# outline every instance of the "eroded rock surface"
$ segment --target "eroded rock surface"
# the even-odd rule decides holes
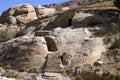
[[[72,22],[72,25],[78,27],[82,25],[83,27],[83,25],[86,26],[98,24],[101,24],[111,22],[117,19],[117,15],[116,12],[112,11],[107,11],[107,9],[104,13],[104,11],[100,11],[94,10],[96,11],[82,11],[84,12],[80,11],[79,13],[79,11],[75,13],[75,17],[74,15]]]
[[[36,11],[38,19],[39,18],[40,18],[52,15],[52,14],[56,13],[56,10],[53,8],[46,8],[39,5],[38,5],[34,7]]]
[[[13,7],[8,9],[9,10],[4,11],[2,15],[1,14],[0,22],[2,23],[15,24],[25,24],[36,19],[37,19],[36,13],[35,10],[33,6],[29,4],[21,4],[17,5]]]
[[[45,61],[45,57],[47,56],[48,51],[45,39],[42,37],[21,37],[23,38],[18,38],[14,40],[8,42],[2,45],[4,45],[3,52],[1,53],[5,53],[2,56],[2,60],[0,61],[4,64],[1,65],[5,66],[8,65],[13,68],[20,70],[30,70],[28,71],[32,70],[30,71],[34,70],[32,71],[36,70],[34,71],[38,70],[39,72],[42,67]]]
[[[105,47],[103,42],[103,38],[89,38],[89,35],[84,28],[73,29],[69,28],[56,28],[51,35],[53,35],[53,38],[52,36],[48,36],[54,40],[57,46],[58,51],[62,54],[62,53],[66,52],[64,53],[68,53],[67,54],[72,56],[73,60],[72,64],[77,63],[75,64],[81,63],[81,65],[83,61],[83,64],[92,64],[100,58],[101,54],[101,53],[105,51]]]

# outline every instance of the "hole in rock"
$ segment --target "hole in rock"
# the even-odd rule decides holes
[[[71,26],[72,24],[72,19],[71,17],[68,21],[68,26]]]

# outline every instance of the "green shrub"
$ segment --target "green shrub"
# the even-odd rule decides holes
[[[18,31],[19,30],[15,30],[5,29],[4,30],[0,30],[0,42],[3,42],[11,39],[14,38]]]

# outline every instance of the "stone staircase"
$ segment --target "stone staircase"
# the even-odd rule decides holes
[[[59,53],[52,53],[48,54],[46,61],[47,59],[46,64],[45,72],[47,72],[60,73],[61,72],[61,68],[60,65],[62,65],[62,62],[61,62]]]
[[[41,75],[36,79],[39,80],[70,80],[70,78],[61,74],[61,72],[62,66],[61,68],[62,63],[60,58],[60,54],[56,52],[51,52],[47,55],[46,60],[45,67],[43,75]],[[42,77],[41,78],[41,76],[42,76]]]

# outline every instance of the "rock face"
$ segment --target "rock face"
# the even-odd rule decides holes
[[[66,11],[62,13],[57,15],[57,16],[50,24],[45,26],[43,29],[47,30],[45,29],[49,30],[53,30],[55,28],[60,27],[65,28],[71,26],[72,26],[72,20],[75,14],[75,12],[73,11],[68,11],[70,10]]]
[[[71,26],[73,26],[73,28],[78,27],[90,27],[96,25],[101,24],[103,25],[101,26],[105,26],[102,24],[107,24],[106,23],[109,25],[108,23],[112,22],[113,21],[117,20],[117,16],[116,12],[118,11],[115,10],[111,11],[107,10],[103,10],[99,11],[98,10],[88,11],[89,10],[81,11],[79,10],[75,11],[70,10],[66,11],[60,14],[46,18],[47,19],[37,20],[36,20],[32,22],[27,24],[25,28],[18,34],[23,35],[37,31],[41,29],[49,30],[53,30],[54,28],[59,27],[65,28]]]
[[[78,14],[77,12],[73,18],[73,21],[72,22],[73,26],[88,25],[93,24],[103,23],[102,20],[102,18],[94,15],[95,14],[85,13],[79,12]]]
[[[24,38],[19,38],[11,41],[6,44],[4,44],[6,47],[3,52],[4,53],[3,55],[3,59],[1,61],[5,67],[5,65],[9,65],[13,68],[20,70],[27,70],[31,71],[34,70],[32,71],[36,70],[34,71],[38,70],[38,72],[42,70],[39,69],[41,69],[45,61],[45,57],[46,57],[48,52],[46,42],[44,38],[42,37],[22,37]]]
[[[20,36],[27,35],[25,34],[30,34],[35,31],[35,32],[42,29],[47,26],[51,24],[50,23],[54,21],[57,16],[58,15],[54,15],[52,16],[51,16],[46,19],[46,17],[45,17],[42,19],[38,19],[31,22],[27,24],[25,28],[19,32],[17,37]]]
[[[43,18],[41,17],[49,16],[57,12],[56,11],[54,8],[46,8],[39,5],[38,5],[34,7],[36,11],[38,19],[39,18]]]
[[[58,28],[54,29],[52,34],[50,34],[54,36],[55,37],[49,36],[49,38],[52,38],[56,44],[57,48],[60,53],[67,53],[67,54],[72,56],[73,60],[73,64],[72,62],[73,65],[75,61],[75,64],[77,64],[81,62],[81,65],[83,61],[85,65],[86,64],[92,64],[100,58],[101,53],[105,51],[104,49],[105,49],[104,45],[103,44],[103,39],[101,38],[89,38],[89,34],[87,34],[86,30],[83,28],[74,29],[68,28]],[[77,58],[76,60],[76,57],[79,57],[79,59]]]
[[[4,14],[2,14],[0,19],[1,23],[15,24],[20,23],[18,24],[22,23],[25,24],[36,19],[37,19],[36,13],[34,7],[28,4],[19,4],[21,5],[17,5],[11,8],[10,8],[4,12],[2,13]]]
[[[90,38],[88,39],[84,39],[84,42],[82,43],[82,47],[78,49],[80,50],[77,51],[77,56],[76,54],[74,60],[73,58],[73,63],[71,64],[74,64],[74,62],[77,66],[78,63],[82,65],[83,64],[92,64],[97,61],[100,57],[102,52],[105,52],[105,47],[103,43],[103,39],[101,38]]]
[[[72,20],[72,25],[78,27],[82,25],[83,27],[83,25],[86,26],[98,24],[107,23],[115,20],[117,17],[116,13],[113,11],[105,11],[107,12],[101,11],[96,11],[98,10],[94,11],[82,11],[84,12],[80,11],[79,13],[79,11],[75,13],[75,15]],[[109,15],[110,14],[112,15]]]
[[[50,37],[54,39],[52,40],[55,40],[57,47],[59,52],[62,53],[67,52],[68,54],[75,55],[76,53],[77,48],[79,48],[80,49],[82,45],[81,45],[85,38],[88,38],[88,36],[85,32],[84,29],[78,29],[64,28],[55,28],[52,34],[54,34],[52,35],[56,37],[54,38],[55,37]]]

